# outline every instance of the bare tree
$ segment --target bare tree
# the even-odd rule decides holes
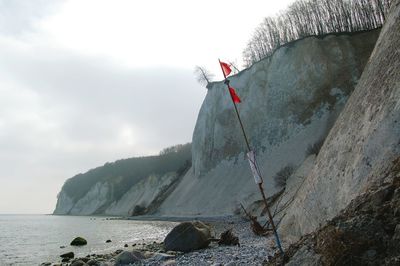
[[[204,86],[207,86],[212,80],[214,76],[214,75],[205,68],[200,66],[195,66],[194,71],[195,76],[196,74],[196,78],[199,83]]]

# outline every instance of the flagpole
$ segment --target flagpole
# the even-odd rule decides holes
[[[282,247],[281,244],[279,236],[277,232],[275,224],[269,208],[269,205],[267,201],[263,187],[263,179],[261,174],[258,168],[257,167],[257,171],[261,179],[261,183],[257,183],[262,196],[263,201],[267,211],[268,217],[270,223],[275,236],[277,245],[282,255],[284,255],[284,252]],[[248,138],[238,111],[237,106],[231,95],[231,99],[234,106],[235,112],[237,116],[246,144],[246,145],[248,152],[251,152],[251,148],[249,143]],[[218,59],[222,72],[224,76],[224,84],[226,84],[229,94],[230,92],[229,87],[229,81],[222,66],[220,59]],[[255,154],[254,157],[255,159]]]

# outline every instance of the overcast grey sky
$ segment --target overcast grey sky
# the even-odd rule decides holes
[[[217,58],[240,62],[241,53],[256,26],[268,15],[274,14],[285,7],[291,0],[275,2],[266,0],[228,1],[151,0],[147,1],[109,0],[0,0],[0,213],[51,213],[55,206],[56,196],[65,180],[76,174],[118,159],[157,153],[162,148],[176,144],[190,142],[198,111],[207,91],[195,82],[192,68],[196,65],[205,66],[220,76]]]

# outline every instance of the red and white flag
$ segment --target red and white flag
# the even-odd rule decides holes
[[[220,64],[225,78],[231,73],[231,69],[229,64],[225,63],[220,61]]]

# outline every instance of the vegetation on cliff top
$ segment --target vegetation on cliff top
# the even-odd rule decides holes
[[[75,202],[81,198],[98,182],[109,182],[113,188],[113,195],[114,199],[118,199],[134,185],[141,180],[151,175],[161,175],[172,172],[182,173],[181,169],[187,166],[188,163],[191,163],[191,143],[181,145],[176,145],[162,150],[159,155],[154,156],[140,157],[119,160],[112,163],[107,163],[103,166],[92,169],[85,173],[77,175],[67,180],[64,184],[62,190],[65,193]]]
[[[266,17],[262,23],[258,26],[243,53],[243,60],[246,67],[272,54],[276,49],[285,44],[308,36],[322,36],[330,33],[347,32],[354,32],[373,29],[381,27],[384,21],[390,5],[391,0],[298,0],[289,6],[285,11],[274,17]]]

